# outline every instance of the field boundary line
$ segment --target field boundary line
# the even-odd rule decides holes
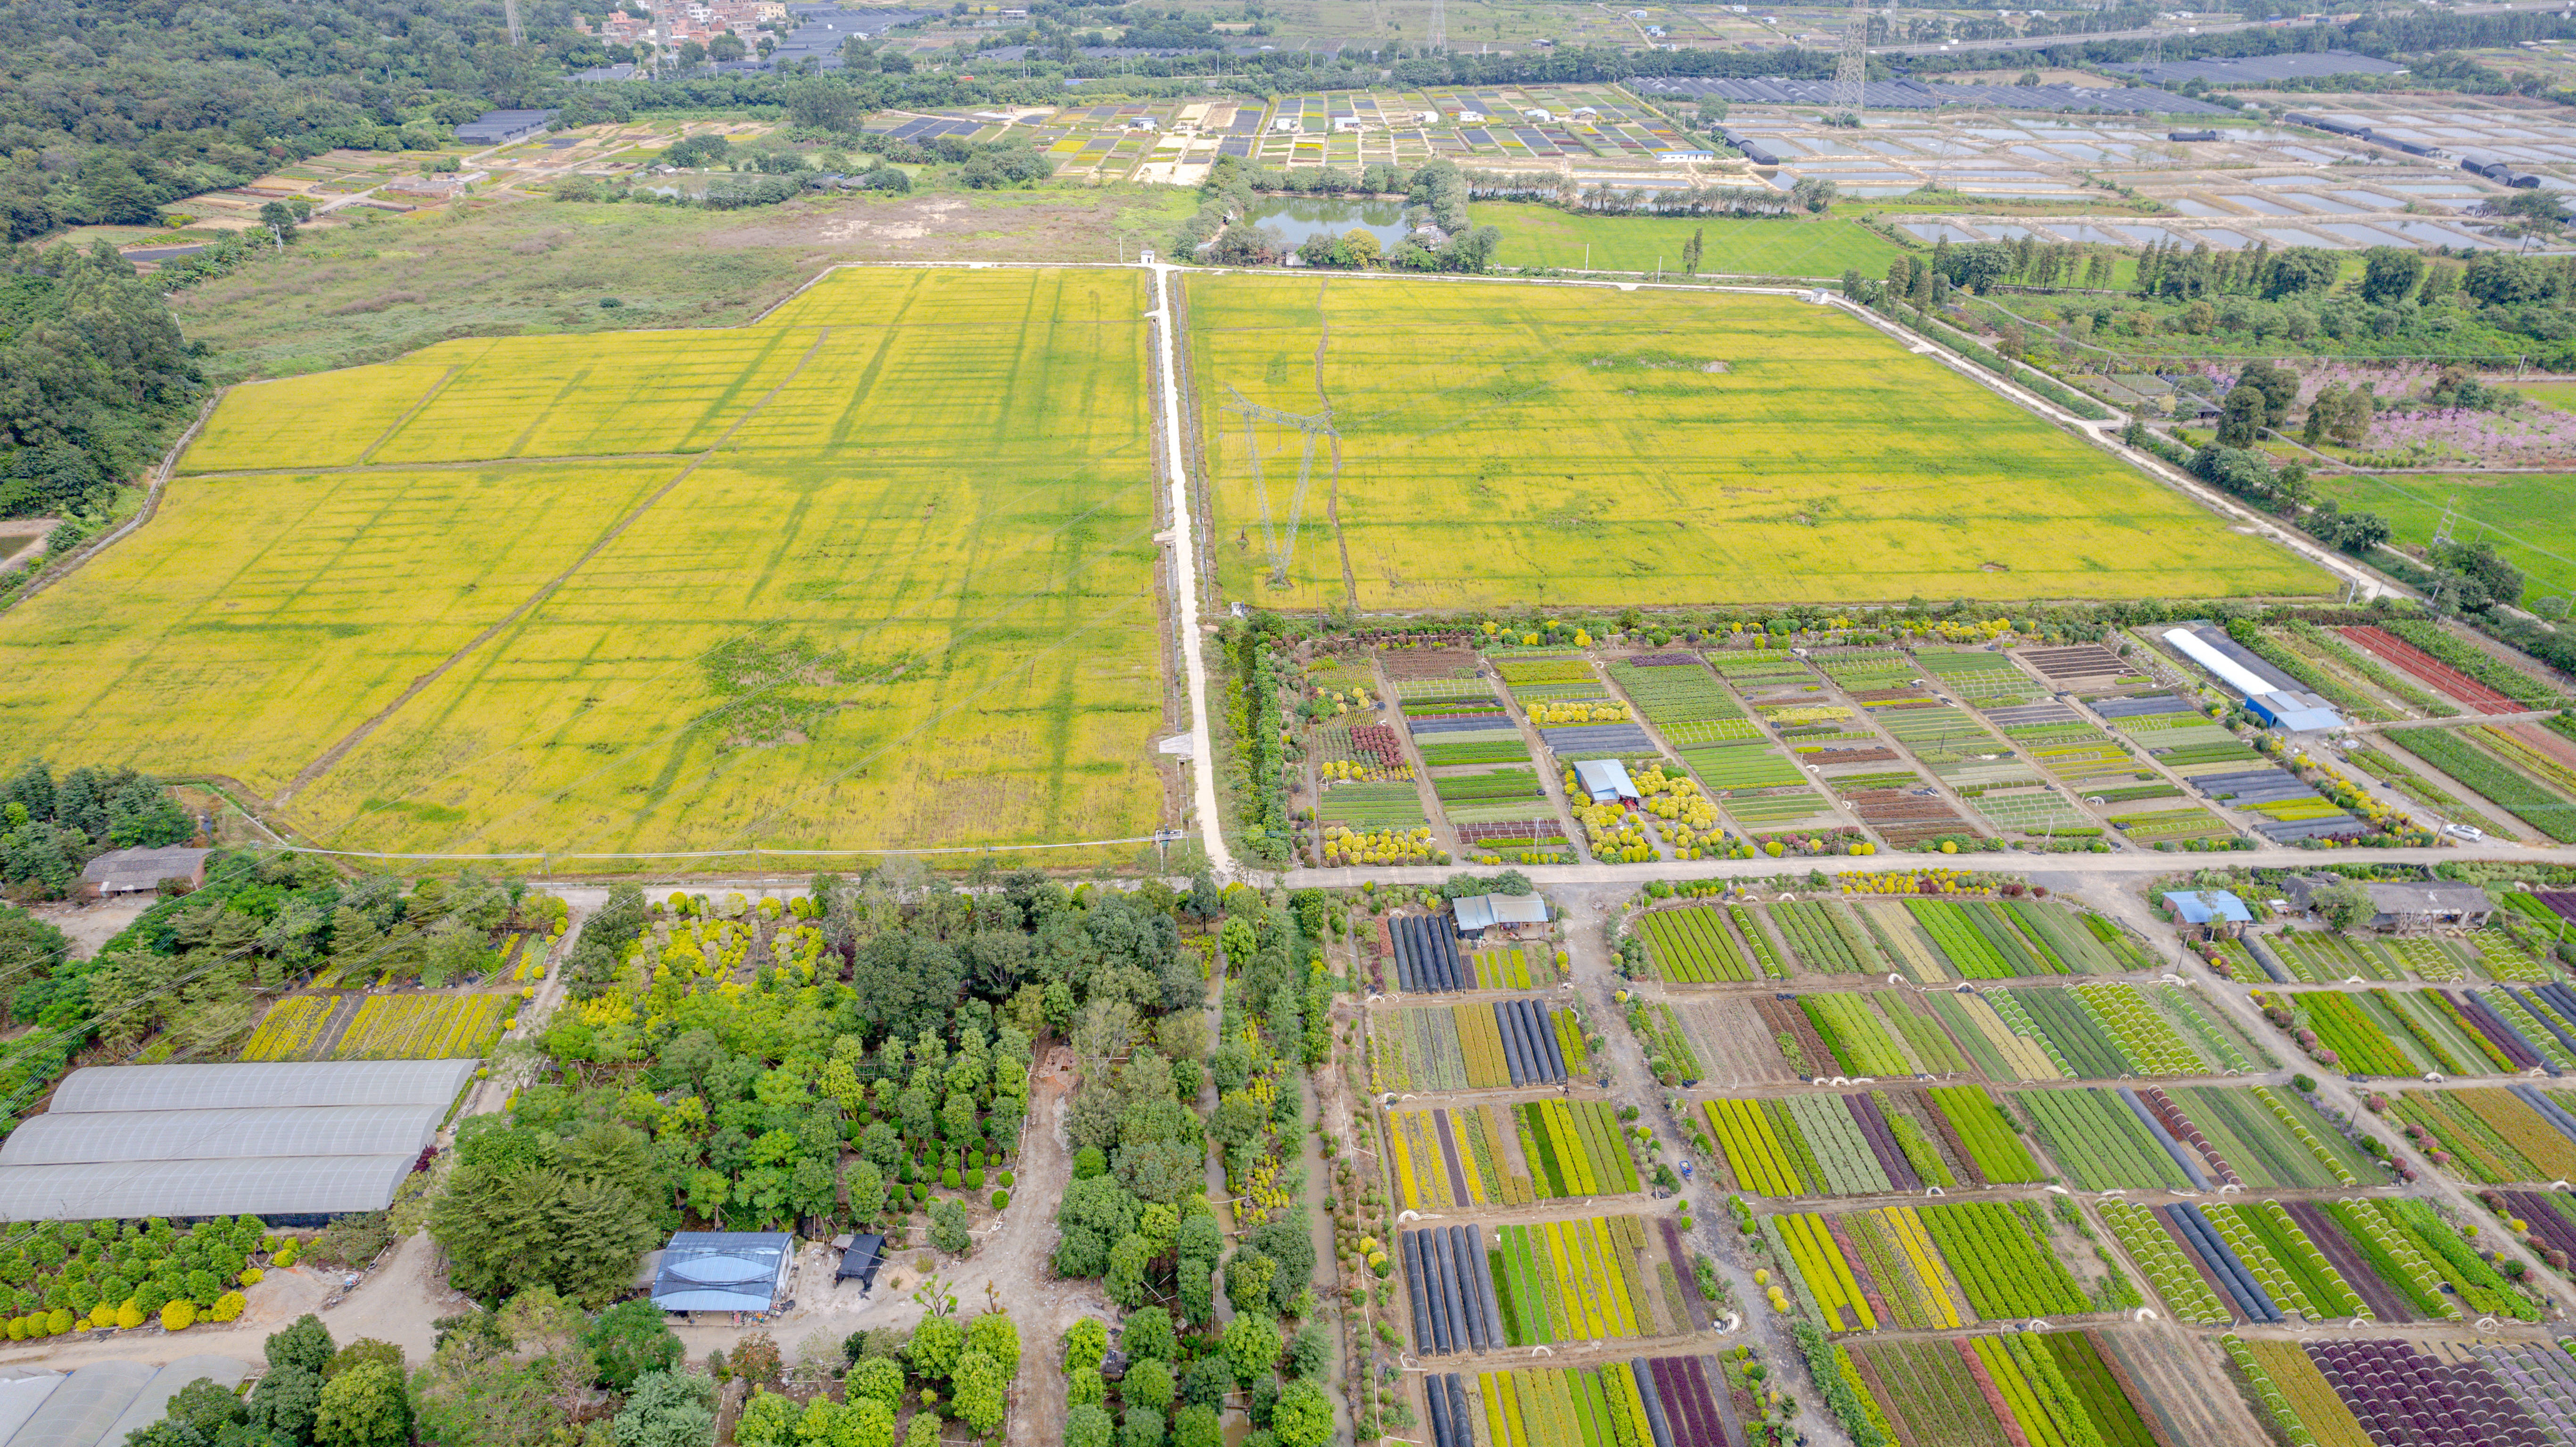
[[[1160,836],[1150,835],[1123,838],[1031,843],[894,848],[784,849],[761,846],[682,852],[607,852],[553,853],[549,852],[435,853],[350,851],[291,845],[281,846],[278,852],[361,859],[496,861],[519,860],[684,860],[749,856],[795,858],[818,858],[852,856],[895,857],[929,854],[974,854],[1043,849],[1070,849],[1159,842]]]
[[[33,579],[0,609],[3,613],[75,572],[106,549],[153,518],[175,470],[177,460],[198,435],[230,388],[219,388],[204,402],[192,424],[172,445],[156,468],[143,506],[123,524],[62,560],[58,571],[48,570]]]
[[[848,268],[851,263],[834,263],[825,267],[740,325],[752,326],[764,323],[778,310],[793,301],[837,271]]]
[[[469,640],[425,674],[418,676],[400,695],[301,770],[278,794],[272,804],[281,806],[329,770],[380,726],[458,663],[551,598],[569,580],[725,446],[783,390],[795,380],[829,337],[828,327],[822,331],[789,373],[661,488],[631,510],[570,564],[509,612]]]
[[[374,455],[430,406],[465,368],[464,362],[449,365],[445,372],[419,401],[391,424],[356,458],[355,466],[370,466]]]
[[[240,469],[190,474],[192,480],[218,480],[286,476],[320,476],[354,474],[380,470],[401,472],[447,470],[473,470],[490,467],[530,466],[684,460],[700,455],[694,451],[518,456],[415,463],[396,462],[346,464],[323,467],[288,467]]]

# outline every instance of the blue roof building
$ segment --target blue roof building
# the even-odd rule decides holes
[[[2168,891],[2161,896],[2164,903],[2173,910],[2182,922],[2194,925],[2206,925],[2214,922],[2251,923],[2253,918],[2243,902],[2230,892],[2218,890]]]
[[[665,1248],[651,1294],[654,1305],[667,1312],[728,1311],[767,1312],[783,1297],[794,1254],[792,1237],[786,1233],[678,1232]]]

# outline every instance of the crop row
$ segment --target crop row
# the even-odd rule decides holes
[[[236,1058],[245,1062],[308,1060],[321,1042],[339,998],[331,995],[290,995],[275,1001],[264,1015]]]
[[[1650,911],[1639,918],[1639,933],[1646,943],[1648,962],[1661,979],[1684,983],[1746,982],[1755,979],[1754,967],[1737,941],[1733,938],[1716,906],[1688,906]]]
[[[371,1060],[468,1058],[483,1056],[500,1033],[516,997],[489,993],[458,996],[371,996],[364,1000],[334,1053],[334,1058]]]

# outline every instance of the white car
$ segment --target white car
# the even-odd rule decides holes
[[[2482,830],[2472,825],[2454,823],[2445,826],[2444,832],[2456,838],[2473,841],[2481,840],[2485,837]]]

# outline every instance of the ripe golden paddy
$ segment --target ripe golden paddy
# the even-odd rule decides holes
[[[1163,728],[1143,287],[1136,272],[1101,271],[838,271],[760,325],[724,331],[463,340],[394,363],[235,389],[190,452],[153,523],[0,620],[0,751],[235,779],[311,840],[348,848],[461,852],[923,847],[1128,837],[1162,820],[1150,740]]]
[[[2233,532],[2216,515],[1842,312],[1782,297],[1339,278],[1193,277],[1187,295],[1199,432],[1214,492],[1219,569],[1227,596],[1284,606],[1386,609],[1979,599],[2184,597],[2321,593],[2328,575],[2277,546]],[[1275,529],[1286,533],[1304,437],[1267,419],[1247,434],[1228,387],[1255,403],[1302,415],[1332,411],[1341,470],[1332,477],[1332,439],[1320,445],[1285,588],[1276,588],[1249,456],[1257,446]]]

